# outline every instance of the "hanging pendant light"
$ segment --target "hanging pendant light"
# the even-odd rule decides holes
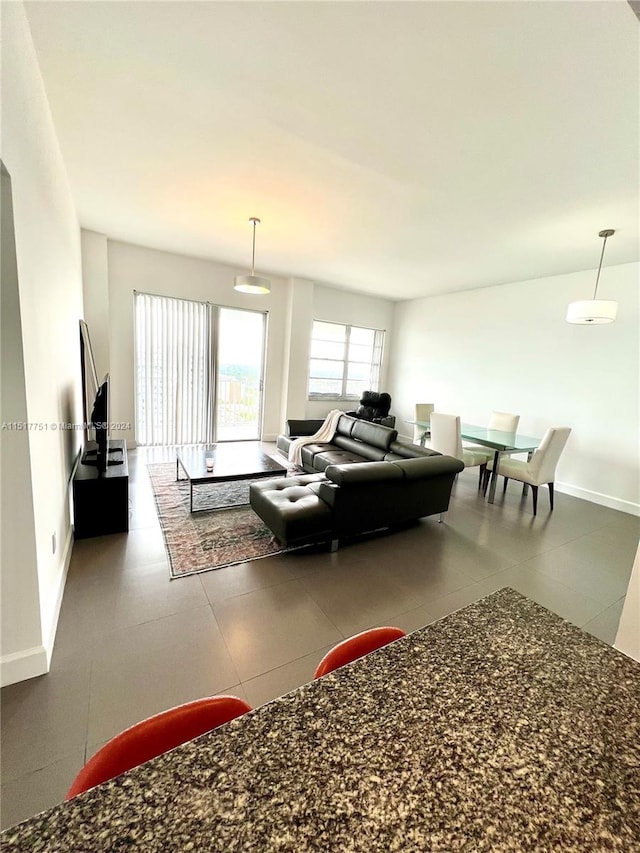
[[[256,226],[261,220],[256,217],[250,217],[249,222],[253,223],[253,246],[252,250],[251,275],[239,275],[235,277],[234,290],[248,294],[267,294],[271,292],[271,283],[269,279],[254,274],[255,252],[255,244]]]
[[[600,300],[596,299],[596,295],[607,238],[615,233],[614,229],[607,229],[599,232],[599,237],[604,238],[603,246],[596,281],[593,298],[589,300],[572,302],[568,307],[566,318],[567,323],[588,325],[595,324],[601,324],[613,322],[616,318],[618,305],[616,301]]]

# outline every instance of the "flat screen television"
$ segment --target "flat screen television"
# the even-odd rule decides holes
[[[91,407],[98,390],[98,376],[92,347],[88,327],[85,321],[80,319],[80,345],[81,365],[83,420],[84,438],[86,443],[89,439],[89,432]]]
[[[91,417],[91,423],[95,431],[95,440],[97,445],[96,456],[96,464],[99,471],[105,471],[108,465],[109,441],[109,374],[107,374],[102,381],[98,388],[94,402]]]
[[[95,465],[101,473],[106,470],[109,463],[109,375],[107,374],[98,386],[94,401],[89,423],[94,430],[96,447],[87,449],[83,455],[82,464]]]
[[[108,466],[123,464],[124,459],[122,449],[118,447],[114,448],[109,448],[109,374],[107,374],[99,385],[95,397],[90,422],[95,432],[95,438],[96,448],[87,449],[82,458],[82,463],[96,466],[100,472],[106,471]]]
[[[124,453],[122,447],[109,448],[110,410],[109,406],[110,388],[110,378],[108,372],[99,384],[87,325],[84,320],[80,320],[81,361],[82,377],[83,408],[85,413],[85,439],[89,444],[89,428],[94,429],[95,447],[87,447],[81,459],[82,464],[96,466],[99,472],[105,472],[108,466],[124,464]],[[90,416],[88,416],[88,406],[93,398],[93,404]]]

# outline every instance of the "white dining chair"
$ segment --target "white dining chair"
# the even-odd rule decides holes
[[[547,430],[540,444],[529,461],[523,461],[501,456],[499,462],[497,474],[504,477],[503,493],[506,492],[509,478],[523,483],[523,496],[526,495],[528,486],[532,487],[533,515],[537,515],[537,507],[538,489],[540,485],[547,485],[549,490],[550,510],[554,509],[554,483],[556,467],[572,429],[568,427],[552,427]],[[493,468],[493,460],[489,460],[486,470],[484,489],[485,493],[489,480],[489,475]]]
[[[435,408],[434,404],[416,403],[414,411],[414,420],[424,422],[430,422],[430,418]],[[424,427],[414,424],[414,429],[413,442],[424,446],[426,438],[428,437],[430,431]]]
[[[466,467],[480,466],[478,488],[481,488],[487,465],[487,454],[485,448],[481,454],[463,449],[461,434],[461,421],[460,416],[434,412],[430,416],[431,431],[430,444],[432,449],[446,455],[452,456],[463,462]]]
[[[491,414],[488,425],[488,429],[505,431],[515,433],[518,427],[520,416],[505,412],[493,411]],[[485,446],[475,445],[472,443],[468,444],[462,443],[465,450],[477,453],[484,453],[487,460],[493,459],[494,454],[490,449]]]
[[[520,416],[509,413],[493,411],[489,421],[488,428],[509,432],[516,432],[519,424]]]

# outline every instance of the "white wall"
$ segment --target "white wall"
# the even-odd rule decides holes
[[[109,369],[111,376],[111,420],[130,423],[133,427],[119,436],[132,443],[135,439],[133,292],[137,290],[156,294],[211,302],[220,305],[268,312],[263,434],[264,440],[273,440],[283,430],[286,417],[322,417],[332,406],[331,402],[311,403],[307,402],[307,378],[309,354],[309,341],[313,318],[390,330],[394,304],[385,300],[341,291],[301,279],[271,276],[272,292],[264,296],[251,296],[240,294],[233,290],[234,275],[247,271],[211,261],[184,256],[107,239],[108,310],[95,311],[89,324],[92,340],[108,337]],[[104,269],[100,261],[99,235],[83,231],[83,248],[89,254],[84,264],[86,305],[101,305]],[[385,358],[382,375],[385,380]]]
[[[11,534],[15,538],[34,537],[37,578],[37,596],[31,585],[9,585],[15,594],[2,602],[3,613],[17,611],[26,620],[39,619],[41,648],[27,647],[17,633],[3,634],[2,679],[5,683],[47,671],[72,540],[69,496],[71,471],[82,439],[82,432],[57,429],[59,423],[77,423],[81,413],[79,336],[78,321],[82,314],[82,290],[79,225],[22,3],[2,3],[2,159],[12,179],[15,238],[24,368],[24,387],[28,422],[43,426],[29,431],[30,474],[26,468],[12,476],[32,477],[33,518],[25,506],[24,519],[17,516]],[[30,572],[30,567],[10,559],[2,565],[3,578]]]
[[[0,434],[0,498],[3,506],[0,515],[0,548],[2,616],[0,628],[1,636],[3,683],[12,683],[16,676],[39,674],[47,668],[46,653],[42,642],[33,504],[33,498],[28,430],[1,429]],[[27,422],[27,415],[23,351],[13,219],[12,191],[10,178],[2,165],[1,184],[1,222],[0,273],[1,277],[0,332],[0,422]]]
[[[83,229],[81,233],[84,319],[89,327],[92,351],[94,356],[98,381],[108,372],[110,361],[109,338],[109,328],[105,320],[109,315],[108,245],[105,235]]]
[[[247,271],[214,262],[156,250],[107,239],[108,279],[108,314],[104,314],[102,329],[96,316],[90,327],[91,336],[102,336],[108,331],[110,358],[108,368],[111,375],[111,420],[130,423],[132,428],[115,436],[131,442],[135,441],[134,358],[134,291],[205,301],[225,306],[268,312],[268,343],[266,353],[266,377],[264,403],[264,438],[275,437],[280,431],[284,349],[288,298],[289,280],[271,276],[272,292],[263,296],[242,295],[233,289],[234,275]],[[94,285],[91,275],[97,274],[96,288],[101,288],[101,270],[94,265],[86,268],[85,289],[90,293]]]
[[[596,271],[588,271],[400,303],[396,309],[391,364],[390,385],[396,414],[410,420],[415,402],[434,402],[437,411],[460,414],[464,422],[485,424],[493,409],[521,414],[520,432],[539,437],[551,425],[569,425],[573,431],[557,469],[557,490],[640,515],[639,412],[639,318],[638,289],[640,265],[636,263],[603,268],[598,296],[619,301],[618,320],[611,325],[575,326],[564,322],[568,302],[592,295]],[[403,431],[409,436],[412,430],[407,424]]]
[[[287,419],[292,418],[302,419],[306,417],[309,358],[310,354],[310,341],[313,318],[314,283],[303,279],[295,278],[290,282],[287,311],[287,328],[284,351],[281,410],[280,425],[280,433]]]

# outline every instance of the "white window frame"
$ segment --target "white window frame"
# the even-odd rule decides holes
[[[351,333],[352,329],[362,329],[374,333],[374,354],[370,366],[370,377],[367,390],[378,391],[383,358],[385,330],[371,328],[354,324],[348,324],[314,318],[311,333],[311,344],[313,344],[314,336],[314,327],[316,323],[324,323],[343,327],[346,331],[342,359],[335,359],[336,363],[342,363],[342,389],[340,394],[333,393],[314,393],[310,391],[311,373],[311,364],[313,357],[310,353],[309,366],[307,374],[308,384],[308,400],[327,400],[350,401],[359,400],[361,395],[347,394],[348,368],[350,362],[348,358]]]

